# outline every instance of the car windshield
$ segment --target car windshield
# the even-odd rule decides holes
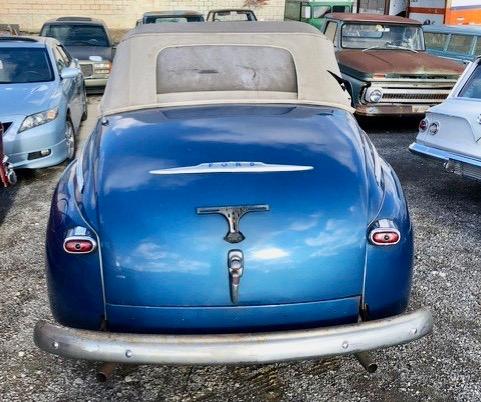
[[[43,36],[53,37],[61,42],[66,46],[88,46],[109,47],[110,45],[107,35],[103,27],[99,25],[71,24],[62,24],[60,25],[50,25],[45,28],[43,32]]]
[[[227,11],[215,12],[214,15],[214,21],[253,21],[255,20],[251,12],[239,10],[240,11],[233,10],[231,11]]]
[[[371,48],[376,49],[405,49],[417,51],[424,50],[424,41],[421,27],[405,25],[385,24],[370,24],[364,23],[354,24],[348,23],[343,25],[341,37],[341,44],[343,48],[365,49]]]
[[[478,65],[460,92],[458,96],[461,97],[476,99],[481,99],[481,66],[479,63]]]
[[[155,23],[159,23],[174,22],[174,23],[181,22],[202,22],[204,17],[200,16],[194,15],[192,16],[184,16],[180,17],[172,16],[149,16],[144,18],[144,23],[149,24]]]
[[[53,71],[45,48],[12,48],[0,47],[0,84],[24,83],[43,82],[52,81],[54,78]]]

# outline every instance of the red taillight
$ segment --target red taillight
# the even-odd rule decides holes
[[[69,253],[80,254],[88,253],[92,252],[95,248],[96,244],[94,240],[89,238],[67,238],[64,243],[64,250]]]
[[[400,234],[398,230],[394,229],[386,228],[387,229],[381,228],[377,228],[372,231],[370,235],[370,240],[372,244],[377,245],[394,245],[398,243],[400,239]]]
[[[427,127],[428,127],[428,123],[427,119],[422,119],[419,124],[419,130],[422,131],[426,131]]]

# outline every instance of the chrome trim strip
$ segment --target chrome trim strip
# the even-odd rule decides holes
[[[455,153],[424,145],[414,142],[409,146],[409,150],[413,153],[423,156],[438,159],[445,161],[453,160],[465,163],[477,167],[481,167],[481,161],[470,157]]]
[[[367,79],[373,86],[377,83],[384,85],[388,85],[392,84],[401,83],[404,85],[407,83],[411,84],[428,86],[432,84],[445,84],[447,85],[452,84],[454,85],[457,81],[456,77],[452,79],[450,78],[436,78],[432,79],[408,77],[409,78],[392,78],[386,77],[388,78],[374,77],[376,78]]]
[[[74,197],[74,205],[79,215],[86,225],[92,232],[94,234],[97,241],[98,248],[99,266],[99,270],[101,282],[102,290],[103,305],[104,319],[108,321],[107,313],[106,292],[103,266],[102,249],[100,246],[100,238],[97,232],[87,220],[83,215],[77,202]]]
[[[349,354],[403,344],[419,339],[432,331],[433,322],[431,313],[424,308],[412,312],[379,320],[329,327],[265,333],[254,333],[198,335],[129,334],[75,329],[40,321],[35,325],[34,340],[37,346],[47,352],[66,357],[96,361],[144,364],[212,364],[267,363],[294,360],[315,359],[327,356]]]
[[[286,172],[299,171],[314,170],[313,166],[288,165],[278,164],[268,164],[259,162],[231,161],[229,162],[201,163],[200,165],[153,170],[148,173],[156,175],[196,174],[215,173],[254,173],[277,172]]]
[[[441,88],[443,89],[433,88],[416,88],[412,89],[410,88],[400,88],[402,87],[397,88],[391,87],[370,87],[368,88],[382,89],[383,94],[409,94],[432,95],[445,95],[449,93],[451,89]]]
[[[84,189],[84,179],[82,163],[83,161],[83,150],[82,148],[79,158],[75,161],[76,165],[75,167],[77,184],[79,193],[82,194]]]

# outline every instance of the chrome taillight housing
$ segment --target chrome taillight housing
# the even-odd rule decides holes
[[[382,219],[377,221],[372,225],[368,235],[370,243],[377,246],[390,246],[398,244],[401,239],[401,235],[399,231],[391,220],[386,219]]]
[[[67,231],[67,236],[65,237],[63,245],[64,251],[70,254],[85,254],[93,252],[97,248],[97,243],[94,239],[90,234],[87,228],[78,226]]]
[[[438,133],[439,131],[439,124],[438,122],[434,122],[429,125],[429,129],[428,130],[429,134],[434,135]]]

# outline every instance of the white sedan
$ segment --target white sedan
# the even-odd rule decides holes
[[[461,76],[448,97],[442,104],[433,107],[428,110],[425,118],[420,123],[418,135],[415,142],[409,146],[410,151],[424,157],[433,158],[444,161],[444,165],[447,171],[463,176],[481,180],[481,57],[479,57],[469,65]]]

